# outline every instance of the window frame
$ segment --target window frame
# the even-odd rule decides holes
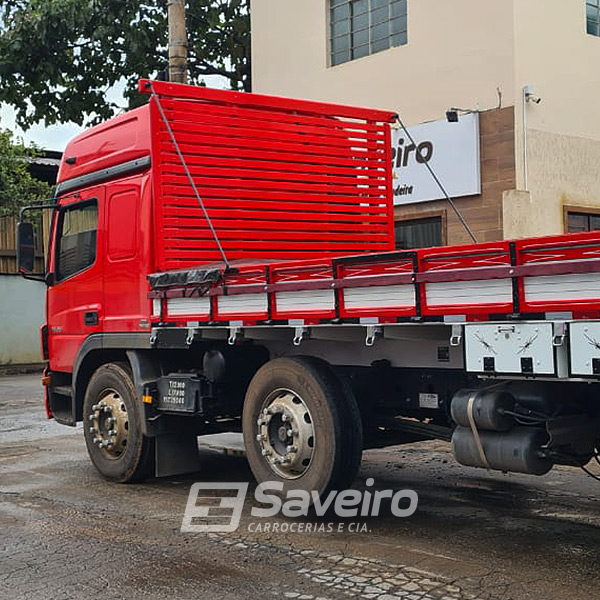
[[[365,0],[367,4],[366,11],[360,12],[358,16],[366,15],[368,21],[366,26],[356,30],[352,27],[353,19],[357,16],[352,12],[353,5],[360,0],[337,0],[338,4],[334,6],[332,0],[328,1],[328,61],[329,67],[334,67],[397,47],[408,45],[408,0],[387,0],[387,7],[379,7],[373,5],[374,0]],[[373,28],[386,23],[388,34],[383,37],[374,38]],[[387,8],[387,19],[375,22],[373,18],[373,13],[382,8]],[[348,16],[342,18],[338,21],[333,20],[334,10],[338,10],[348,6]],[[334,52],[334,40],[343,40],[345,37],[348,41],[347,48]],[[367,31],[367,42],[359,45],[355,44],[354,39],[355,35]],[[402,14],[394,15],[391,2],[403,3],[405,9]],[[348,23],[347,31],[334,35],[333,27],[344,22]],[[404,28],[400,31],[393,31],[393,22],[404,22]],[[374,46],[386,40],[388,45],[384,48],[374,49]],[[334,57],[341,54],[345,54],[344,58],[336,62]],[[394,41],[395,37],[402,40],[400,42]],[[361,53],[366,46],[366,53]],[[361,51],[360,55],[356,55],[357,51]]]
[[[441,241],[440,246],[444,246],[448,244],[447,231],[447,214],[445,210],[435,210],[431,211],[426,211],[410,215],[396,216],[394,218],[394,235],[395,231],[396,224],[406,222],[438,218],[440,219],[441,233]],[[396,248],[396,250],[413,250],[411,249],[402,249]],[[396,240],[394,236],[394,244],[396,244]]]
[[[100,213],[99,208],[99,199],[96,197],[92,197],[62,205],[58,207],[58,213],[56,217],[56,233],[54,253],[54,277],[56,283],[61,283],[68,280],[77,275],[92,268],[96,263],[98,259],[98,245],[99,217]],[[70,210],[74,210],[84,207],[88,205],[95,205],[98,210],[96,224],[96,244],[93,262],[83,268],[64,277],[60,277],[60,254],[61,242],[63,237],[64,215]]]
[[[585,16],[586,28],[586,34],[596,37],[600,37],[600,0],[586,0],[585,4],[586,18]],[[588,7],[596,11],[595,19],[591,19],[588,15]],[[590,23],[593,23],[595,27],[595,32],[590,31]]]
[[[568,229],[569,225],[569,215],[571,214],[589,216],[596,216],[600,217],[600,207],[593,207],[573,205],[563,205],[563,229],[564,233],[569,233]],[[591,229],[587,231],[600,231],[600,229]]]

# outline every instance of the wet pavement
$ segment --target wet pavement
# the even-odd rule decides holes
[[[44,418],[38,374],[0,378],[0,599],[206,599],[286,598],[304,600],[352,598],[428,600],[487,599],[587,599],[600,597],[598,589],[600,538],[599,484],[576,469],[561,467],[542,478],[494,473],[462,467],[453,462],[447,443],[427,442],[366,452],[355,488],[362,491],[413,489],[419,494],[419,507],[413,517],[396,518],[385,504],[379,516],[340,520],[330,516],[295,519],[282,516],[264,519],[251,516],[254,484],[245,459],[203,449],[201,473],[131,485],[111,484],[100,477],[87,458],[81,428],[66,428]],[[191,485],[195,482],[251,482],[239,529],[231,533],[180,533],[181,523]],[[203,493],[218,500],[218,491]],[[366,486],[367,478],[374,478],[374,486]]]

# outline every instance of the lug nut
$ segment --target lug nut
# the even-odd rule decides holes
[[[290,419],[289,418],[286,414],[282,414],[281,418],[282,422],[286,422]]]
[[[109,413],[112,412],[110,407],[105,405],[103,408],[103,410],[105,413]]]
[[[289,453],[295,453],[299,450],[298,449],[296,446],[292,445],[288,446],[287,445],[286,452]]]
[[[258,434],[257,436],[256,434],[256,440],[260,442],[262,441],[266,441],[266,436],[262,434]]]
[[[95,428],[91,426],[90,428],[89,426],[89,433],[93,433],[95,432]]]
[[[95,416],[94,414],[90,414],[88,417],[88,418],[90,421],[94,420]]]
[[[108,435],[111,436],[115,436],[117,432],[116,431],[115,429],[112,429],[108,431]]]
[[[273,455],[271,451],[267,449],[263,449],[262,451],[262,455],[266,457]]]

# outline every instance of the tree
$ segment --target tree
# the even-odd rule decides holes
[[[135,91],[139,77],[152,77],[167,69],[167,0],[0,0],[0,100],[16,107],[18,124],[25,128],[43,120],[48,124],[71,121],[79,124],[111,117],[119,107],[107,100],[106,91],[122,79],[126,81],[125,95],[130,107],[147,101]],[[249,0],[188,0],[188,30],[190,81],[198,84],[205,75],[219,75],[228,79],[233,89],[250,90],[250,49]]]
[[[11,215],[17,215],[19,207],[37,200],[48,199],[51,195],[51,187],[48,183],[35,179],[28,171],[29,163],[40,153],[34,146],[27,147],[21,142],[14,142],[11,132],[7,130],[0,130],[0,216]]]

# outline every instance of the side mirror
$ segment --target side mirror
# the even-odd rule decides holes
[[[22,274],[33,274],[35,267],[35,234],[33,224],[29,222],[19,222],[17,226],[17,261],[18,271]]]

